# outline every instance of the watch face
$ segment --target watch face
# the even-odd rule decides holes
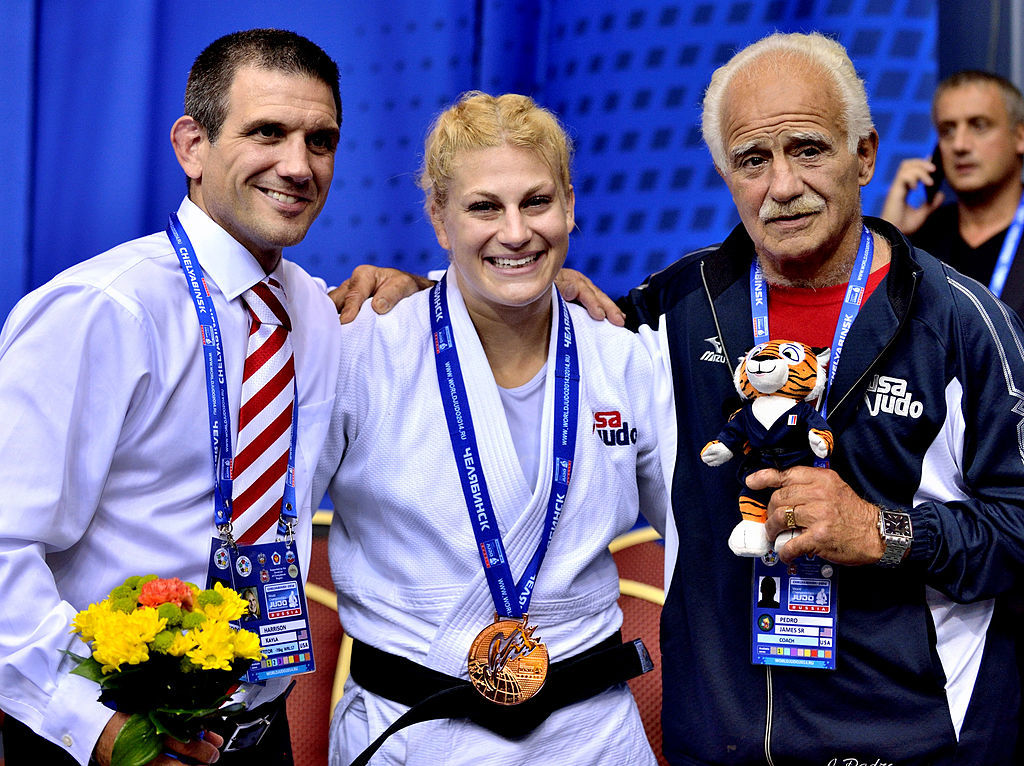
[[[883,514],[883,520],[884,534],[888,536],[911,537],[912,535],[910,519],[909,515],[904,513],[888,512]]]

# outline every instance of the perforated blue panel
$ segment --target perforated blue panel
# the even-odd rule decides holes
[[[346,8],[344,24],[325,40],[314,36],[339,62],[344,115],[333,188],[327,206],[302,247],[292,254],[312,272],[336,281],[346,277],[354,265],[370,262],[421,272],[444,265],[445,258],[423,213],[416,177],[426,130],[430,120],[460,92],[472,86],[478,69],[478,21],[471,4],[453,1],[420,2],[405,0],[384,6],[372,2],[353,4]]]
[[[777,2],[730,2],[659,4],[635,3],[594,15],[581,7],[556,13],[551,29],[551,53],[542,95],[576,131],[579,147],[577,163],[578,217],[581,233],[576,240],[573,263],[618,294],[687,251],[722,239],[738,221],[726,188],[713,167],[699,132],[700,104],[712,71],[736,51],[770,31],[823,31],[847,46],[866,84],[882,142],[881,159],[875,179],[864,192],[865,210],[877,214],[895,161],[907,155],[925,154],[932,139],[927,109],[934,82],[934,7],[926,1]]]
[[[41,0],[13,34],[38,41],[33,55],[14,58],[23,65],[12,81],[28,84],[11,116],[24,115],[16,128],[31,136],[27,198],[2,210],[28,233],[7,257],[25,268],[27,290],[69,265],[130,238],[164,228],[185,187],[167,140],[168,128],[180,113],[185,74],[194,56],[215,37],[254,25],[292,28],[321,44],[339,63],[345,115],[333,189],[321,218],[289,256],[333,282],[345,278],[355,264],[370,261],[422,272],[446,262],[423,215],[415,178],[426,128],[435,113],[467,89],[526,92],[558,112],[576,139],[577,232],[569,260],[613,294],[619,294],[687,250],[723,239],[736,220],[732,204],[699,138],[699,105],[712,71],[737,49],[771,31],[822,30],[847,45],[865,79],[882,141],[877,176],[865,193],[865,210],[877,213],[889,179],[903,156],[928,154],[933,140],[927,111],[936,71],[936,0],[788,0],[681,2],[610,0],[393,0],[389,2],[320,0],[277,6],[251,0],[216,5],[190,0],[108,0],[100,11],[90,5]]]
[[[866,82],[882,145],[875,179],[864,192],[865,210],[876,215],[895,167],[904,156],[928,154],[933,139],[928,115],[930,95],[935,83],[935,8],[933,0],[860,0],[686,3],[512,2],[493,0],[479,4],[479,12],[450,13],[434,2],[412,22],[403,21],[405,8],[399,3],[385,21],[370,7],[354,28],[358,45],[343,56],[343,94],[376,88],[376,99],[363,94],[347,102],[343,159],[339,165],[333,200],[345,209],[335,225],[333,264],[312,259],[313,269],[346,272],[349,262],[372,261],[418,271],[445,263],[422,214],[413,180],[423,134],[433,112],[465,89],[527,92],[562,116],[577,144],[575,167],[578,231],[574,238],[569,260],[613,294],[619,294],[690,249],[721,240],[738,221],[728,193],[713,167],[699,132],[700,102],[711,72],[737,49],[772,31],[823,31],[846,45]]]

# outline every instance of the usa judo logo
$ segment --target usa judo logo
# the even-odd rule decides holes
[[[602,411],[594,413],[594,420],[592,432],[598,434],[606,446],[624,446],[637,443],[637,430],[630,427],[629,423],[623,420],[620,411]]]
[[[883,413],[916,419],[922,417],[924,406],[922,401],[915,399],[913,393],[908,390],[908,380],[887,376],[875,375],[867,387],[864,398],[869,414],[873,416]]]

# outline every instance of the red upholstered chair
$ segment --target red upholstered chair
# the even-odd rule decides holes
[[[625,641],[642,637],[654,663],[654,670],[629,682],[638,706],[648,738],[660,764],[668,764],[662,754],[662,729],[660,716],[662,701],[661,659],[659,626],[662,607],[664,603],[663,577],[664,567],[664,547],[657,532],[648,526],[620,536],[609,546],[619,570],[620,582],[620,594],[619,605],[623,612],[622,634]]]

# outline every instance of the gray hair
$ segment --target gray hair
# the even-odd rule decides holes
[[[722,133],[722,103],[729,84],[737,74],[762,56],[774,54],[778,58],[801,58],[820,68],[825,76],[831,78],[843,105],[842,128],[845,132],[849,151],[855,153],[861,140],[868,137],[874,128],[864,85],[846,51],[839,43],[819,33],[774,33],[737,52],[729,61],[714,72],[703,101],[702,132],[715,164],[722,171],[727,170],[728,164]]]

